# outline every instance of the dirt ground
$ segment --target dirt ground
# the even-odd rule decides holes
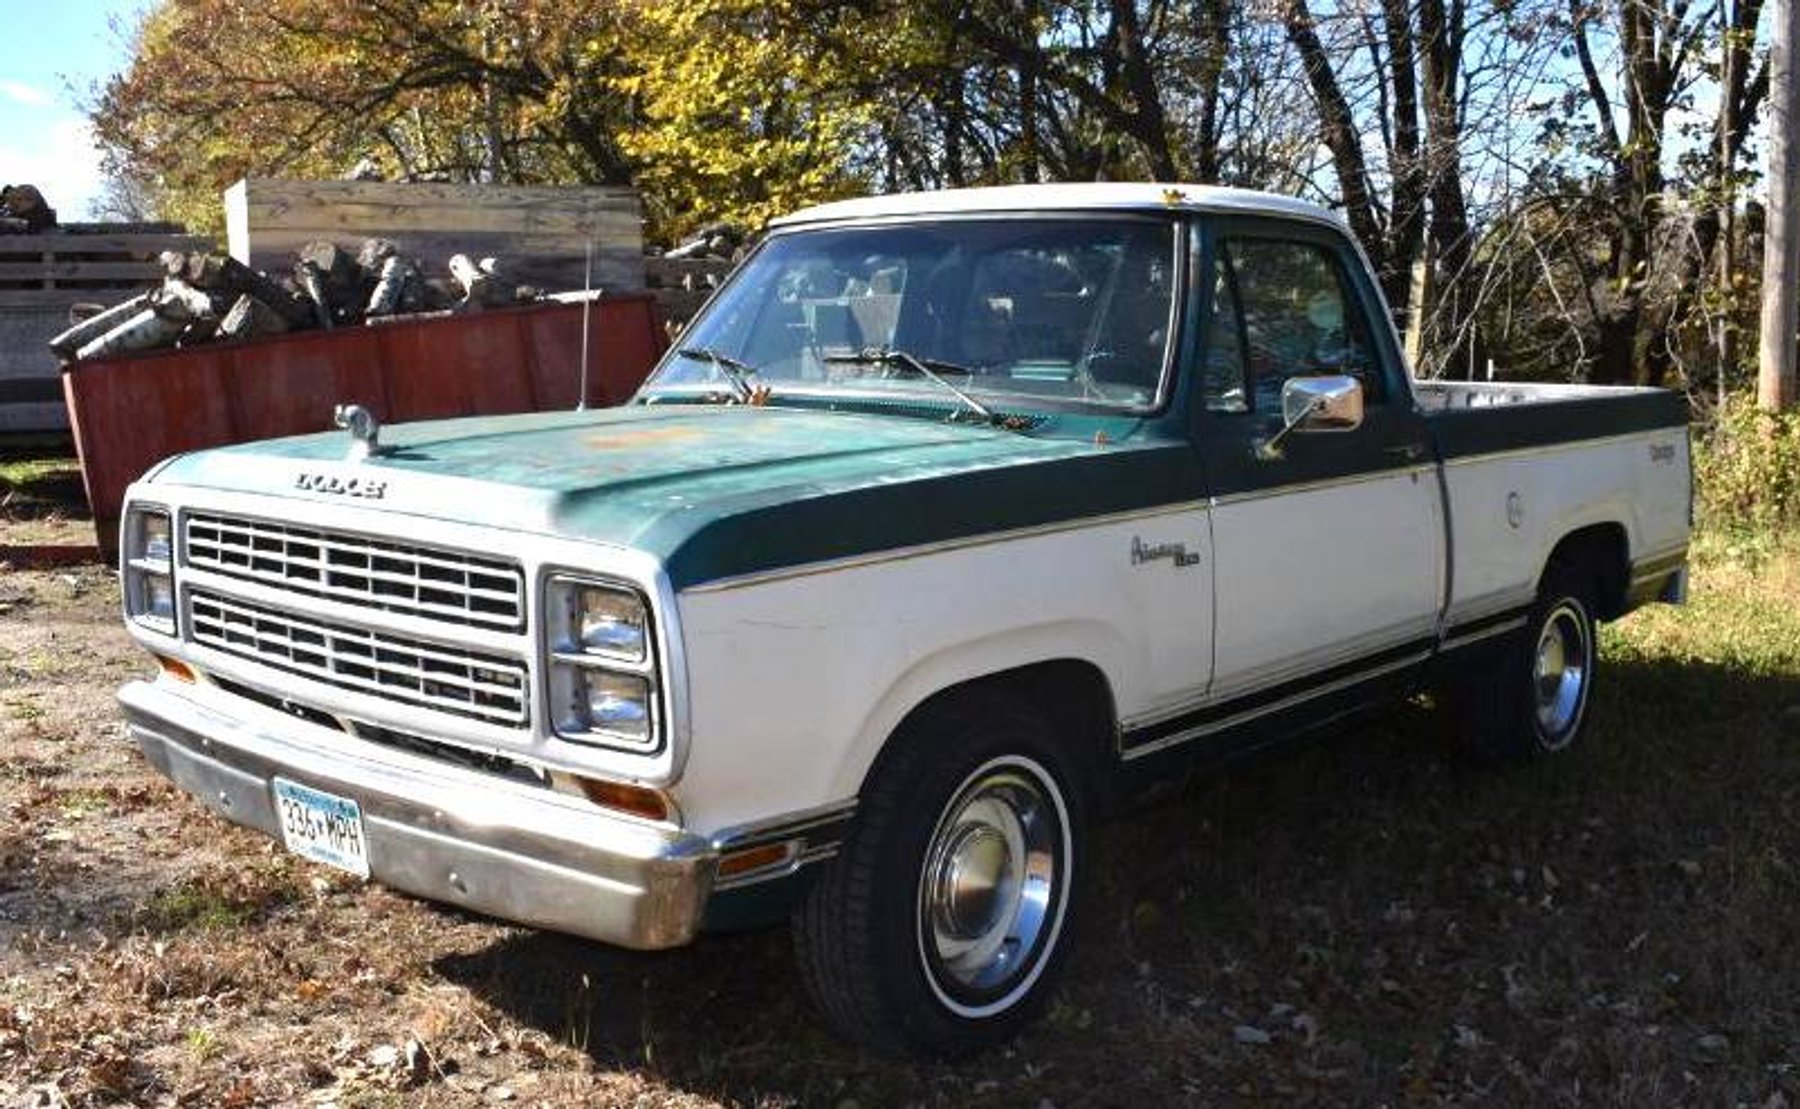
[[[0,495],[0,1075],[0,1105],[216,1105],[1003,1106],[1568,1104],[1790,1106],[1800,1094],[1800,546],[1713,543],[1700,566],[1693,606],[1642,612],[1608,631],[1593,728],[1585,746],[1550,764],[1497,773],[1458,759],[1446,715],[1421,697],[1374,726],[1203,780],[1173,800],[1103,830],[1070,964],[1045,1020],[1008,1047],[956,1065],[915,1065],[866,1056],[832,1039],[807,1008],[781,931],[711,938],[687,950],[648,956],[493,923],[334,875],[218,819],[154,776],[127,741],[111,694],[147,666],[120,627],[115,575],[66,551],[88,537],[66,467],[15,470]]]

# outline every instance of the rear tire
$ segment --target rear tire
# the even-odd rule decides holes
[[[882,1051],[930,1056],[954,1056],[1009,1038],[1033,1016],[1046,997],[1065,948],[1075,879],[1083,864],[1084,812],[1066,757],[1041,718],[1011,697],[971,696],[929,710],[907,725],[864,789],[855,828],[796,913],[794,932],[801,975],[824,1017],[841,1035]]]
[[[1456,692],[1465,739],[1473,755],[1485,761],[1518,762],[1548,757],[1572,747],[1584,730],[1597,664],[1594,582],[1574,564],[1556,559],[1547,567],[1527,624],[1483,662],[1465,668],[1458,678]]]

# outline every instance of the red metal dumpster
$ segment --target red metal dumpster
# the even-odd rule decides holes
[[[204,346],[72,365],[63,372],[64,394],[101,550],[113,548],[125,487],[153,463],[168,455],[211,446],[327,430],[336,404],[354,402],[368,408],[384,422],[572,408],[578,398],[584,312],[588,313],[588,405],[619,404],[635,390],[665,346],[658,310],[650,294],[599,297],[589,306],[557,303]]]

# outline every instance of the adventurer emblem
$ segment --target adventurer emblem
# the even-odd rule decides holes
[[[1187,567],[1200,563],[1200,554],[1188,552],[1185,544],[1177,542],[1173,543],[1167,542],[1147,544],[1139,537],[1133,536],[1131,548],[1131,562],[1134,567],[1165,559],[1171,559],[1176,567]]]

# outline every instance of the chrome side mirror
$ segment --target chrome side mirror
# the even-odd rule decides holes
[[[1356,430],[1364,419],[1364,397],[1361,384],[1355,377],[1334,375],[1290,378],[1284,382],[1281,396],[1282,402],[1283,426],[1275,435],[1258,443],[1255,450],[1258,457],[1267,460],[1281,458],[1280,442],[1291,432],[1338,432]]]
[[[1292,377],[1283,384],[1282,397],[1284,425],[1291,430],[1307,432],[1322,431],[1350,431],[1360,426],[1364,413],[1364,397],[1360,381],[1350,376]]]

